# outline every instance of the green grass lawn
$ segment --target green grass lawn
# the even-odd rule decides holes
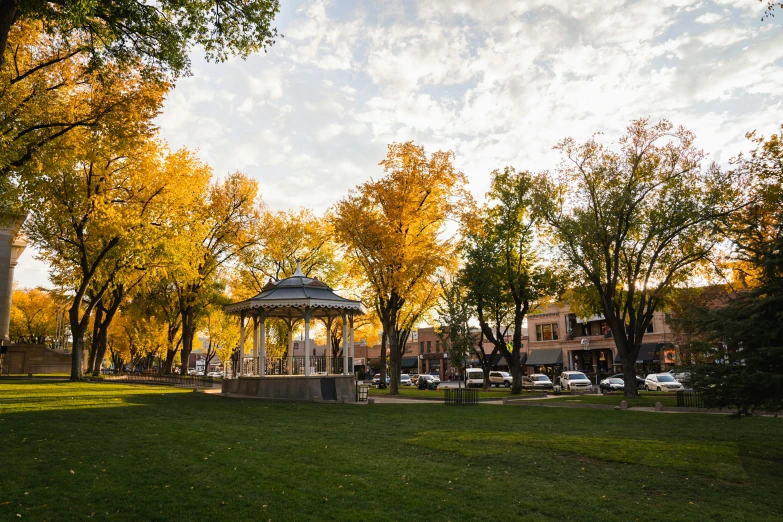
[[[420,390],[415,387],[401,386],[399,389],[399,396],[405,397],[425,398],[442,401],[444,398],[444,392],[443,388],[435,390]],[[501,399],[510,395],[510,389],[504,388],[492,388],[488,391],[478,390],[479,394],[479,398],[486,399]],[[389,396],[390,392],[389,388],[383,389],[378,389],[370,386],[369,392],[370,396]],[[523,397],[529,395],[526,393],[518,397]]]
[[[432,521],[589,520],[623,521],[632,520],[780,520],[783,516],[783,418],[738,419],[720,414],[658,414],[628,411],[539,408],[488,405],[460,408],[428,403],[374,406],[279,403],[234,399],[168,388],[99,383],[33,383],[0,380],[0,440],[3,453],[0,480],[0,520],[126,520],[238,521],[243,520],[405,520],[425,518]]]
[[[677,403],[676,394],[649,392],[640,392],[640,396],[636,398],[630,398],[626,399],[622,394],[600,395],[587,395],[569,396],[563,395],[547,400],[559,402],[589,404],[601,404],[619,406],[622,401],[626,400],[629,407],[654,407],[657,402],[661,402],[664,407],[676,407]]]

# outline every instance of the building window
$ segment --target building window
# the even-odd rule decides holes
[[[423,354],[424,352],[424,343],[423,341],[419,343],[420,345],[420,354]]]
[[[312,350],[312,356],[314,356],[315,358],[316,354],[316,350],[314,347]]]
[[[536,325],[536,341],[544,341],[559,340],[559,329],[557,323],[552,323],[550,324],[540,324]]]
[[[440,341],[436,341],[436,352],[440,352]]]
[[[646,332],[647,333],[653,333],[654,329],[653,328],[653,322],[651,321],[647,327]]]
[[[427,353],[430,353],[431,351],[431,341],[427,341]]]

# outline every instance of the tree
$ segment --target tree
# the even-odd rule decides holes
[[[522,372],[520,358],[522,343],[522,324],[529,311],[555,292],[555,279],[551,268],[543,266],[534,251],[537,219],[532,210],[534,177],[528,172],[518,172],[509,166],[502,171],[497,170],[492,173],[491,191],[487,194],[488,202],[467,234],[464,249],[465,264],[461,276],[467,290],[468,300],[474,308],[483,335],[507,361],[513,377],[512,393],[520,393],[522,389]],[[512,335],[511,350],[506,338],[510,331]],[[488,382],[488,367],[484,364],[485,382]]]
[[[85,35],[53,35],[38,23],[24,22],[14,28],[11,37],[12,46],[5,52],[9,62],[0,68],[0,190],[4,210],[17,212],[22,211],[18,183],[27,179],[34,179],[53,157],[60,158],[76,151],[67,141],[55,146],[75,131],[112,134],[127,137],[149,135],[153,132],[152,120],[158,114],[168,85],[157,70],[141,65],[132,69],[118,67],[113,63],[107,63],[98,71],[90,71],[87,59],[80,51],[85,43]]]
[[[235,318],[224,313],[221,306],[213,306],[205,316],[204,325],[204,332],[207,338],[206,354],[207,366],[212,358],[216,356],[220,359],[225,368],[227,362],[234,350],[239,345],[240,333],[239,325]]]
[[[438,151],[428,158],[423,148],[409,142],[389,145],[387,157],[380,163],[386,175],[378,180],[371,180],[361,185],[336,205],[333,220],[336,238],[345,246],[347,255],[356,266],[374,295],[377,313],[383,327],[383,334],[390,346],[391,394],[398,394],[401,359],[411,330],[435,304],[438,294],[437,275],[440,270],[452,264],[456,243],[445,227],[448,222],[460,217],[462,207],[470,198],[465,188],[466,177],[452,166],[453,153]],[[383,341],[381,359],[386,358]]]
[[[774,19],[776,7],[783,9],[783,2],[778,1],[774,0],[759,0],[763,3],[766,2],[766,5],[764,13],[761,19],[763,21],[768,18],[773,17]]]
[[[178,261],[167,271],[176,288],[181,324],[182,338],[180,356],[183,374],[187,372],[187,362],[192,349],[193,339],[199,315],[205,310],[214,289],[214,284],[221,268],[237,259],[242,252],[259,242],[259,204],[257,200],[257,183],[244,174],[237,172],[211,184],[206,194],[206,199],[191,209],[190,219],[185,230],[177,238]]]
[[[540,174],[536,181],[536,205],[560,257],[573,275],[573,286],[589,288],[600,307],[593,312],[603,314],[610,328],[618,352],[624,362],[625,396],[637,396],[635,369],[631,362],[637,359],[643,336],[655,311],[661,309],[673,289],[688,280],[695,268],[709,260],[716,244],[722,240],[718,225],[741,206],[741,188],[734,175],[713,166],[702,170],[703,151],[694,148],[694,134],[665,120],[653,125],[643,119],[632,122],[615,151],[599,143],[595,137],[580,146],[571,138],[561,141],[556,148],[566,157],[557,172]]]
[[[465,368],[468,356],[474,352],[475,339],[469,322],[472,317],[472,310],[466,298],[466,291],[460,285],[458,280],[451,279],[451,281],[441,280],[440,305],[437,310],[439,321],[435,329],[443,347],[448,355],[449,363],[460,372]],[[489,382],[488,376],[486,376],[485,385]]]
[[[767,140],[752,133],[747,135],[757,146],[747,157],[742,155],[733,161],[735,168],[753,181],[751,185],[754,196],[752,203],[733,215],[727,231],[734,247],[732,257],[743,270],[753,274],[742,281],[752,281],[753,285],[728,295],[720,307],[695,305],[685,314],[699,335],[690,346],[699,356],[693,368],[692,385],[702,392],[706,404],[715,407],[736,407],[741,414],[750,414],[757,410],[776,413],[783,410],[783,125],[780,134],[774,134]]]
[[[170,241],[177,231],[170,227],[172,215],[189,207],[194,201],[188,197],[192,188],[203,184],[204,170],[186,150],[167,155],[159,143],[152,141],[125,140],[123,135],[85,134],[71,134],[70,146],[74,149],[58,157],[53,157],[39,177],[26,183],[25,188],[36,209],[25,226],[26,232],[39,250],[41,257],[53,267],[55,284],[72,289],[73,293],[68,313],[73,340],[71,380],[81,380],[83,375],[82,352],[84,348],[84,337],[94,309],[107,293],[138,278],[137,272],[148,268],[160,244]],[[87,300],[88,291],[93,298]]]
[[[11,29],[28,21],[39,22],[51,33],[67,35],[76,34],[86,35],[84,47],[96,68],[108,60],[133,63],[148,62],[177,74],[189,72],[188,50],[195,45],[203,47],[208,59],[222,61],[235,54],[243,57],[272,45],[278,32],[270,26],[279,9],[279,0],[157,0],[153,2],[138,2],[133,0],[0,0],[0,55],[4,55]]]
[[[19,289],[13,291],[10,318],[10,338],[14,343],[29,344],[52,344],[57,335],[57,318],[60,311],[60,305],[49,292],[41,288]]]

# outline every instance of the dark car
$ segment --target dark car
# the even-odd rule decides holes
[[[611,377],[600,381],[600,387],[601,391],[622,391],[624,388],[624,380],[620,378]]]
[[[638,376],[636,376],[637,386],[638,389],[643,390],[645,385],[645,379]],[[624,377],[625,378],[623,374],[616,374],[609,377],[607,378],[610,379],[620,379],[624,381]]]

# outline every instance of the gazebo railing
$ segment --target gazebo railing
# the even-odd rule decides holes
[[[265,360],[265,375],[305,375],[305,357],[300,356],[292,357],[270,357]],[[340,375],[344,373],[344,367],[345,359],[342,357],[310,356],[310,375]],[[247,355],[243,361],[242,374],[248,376],[259,375],[258,359]],[[228,379],[233,377],[233,368],[229,367],[226,375]],[[349,358],[349,370],[353,370],[353,358]]]

